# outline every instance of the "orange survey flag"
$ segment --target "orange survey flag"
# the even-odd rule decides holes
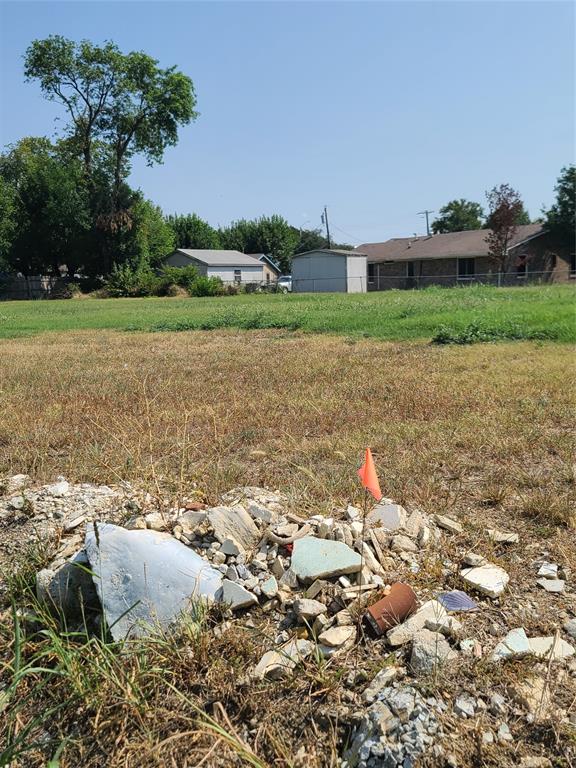
[[[358,471],[358,475],[364,487],[372,494],[376,501],[380,501],[382,495],[379,482],[370,448],[367,448],[366,451],[364,464],[362,466]]]

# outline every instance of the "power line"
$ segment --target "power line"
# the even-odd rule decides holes
[[[329,250],[331,247],[331,241],[329,227],[327,208],[327,206],[324,206],[324,210],[321,216],[321,220],[324,225],[325,223],[326,229],[326,233],[328,245]]]

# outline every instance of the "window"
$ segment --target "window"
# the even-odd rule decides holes
[[[474,278],[475,274],[475,258],[458,258],[458,279],[462,279],[465,280]]]
[[[570,256],[570,276],[572,277],[576,277],[576,253],[572,253]]]
[[[375,281],[375,266],[377,266],[373,263],[368,263],[368,283],[374,283]]]
[[[240,282],[241,284],[241,269],[235,269],[234,272],[234,282],[239,284]]]
[[[516,273],[518,278],[525,278],[527,275],[527,259],[521,259],[516,267]]]
[[[414,277],[414,262],[410,261],[406,263],[406,275],[409,279]]]
[[[269,284],[271,279],[270,274],[268,271],[266,274],[266,283]]]

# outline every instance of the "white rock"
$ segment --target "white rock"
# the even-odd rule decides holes
[[[380,527],[390,531],[393,531],[404,527],[408,518],[406,510],[401,506],[392,502],[383,500],[371,510],[367,516],[366,521],[368,526],[373,527]]]
[[[498,566],[489,564],[477,567],[468,568],[461,571],[461,576],[466,584],[491,597],[496,598],[504,592],[509,580],[509,576],[505,570]]]
[[[70,484],[63,478],[59,477],[57,482],[53,484],[44,486],[42,490],[48,495],[59,498],[64,496],[68,493],[70,488]]]
[[[361,519],[362,513],[360,509],[349,504],[346,511],[346,517],[350,522]]]
[[[487,533],[490,539],[496,543],[501,544],[514,544],[519,543],[519,537],[517,533],[507,532],[502,531],[495,529],[487,529]]]
[[[573,638],[576,639],[576,618],[572,618],[566,622],[563,626],[565,632]]]
[[[418,547],[411,539],[404,535],[397,535],[392,538],[391,546],[391,550],[397,552],[418,552]]]
[[[246,501],[246,509],[253,519],[260,520],[268,525],[276,522],[278,518],[278,514],[274,511],[266,507],[251,499]]]
[[[447,663],[457,657],[457,652],[453,651],[450,646],[442,635],[424,628],[420,630],[414,635],[411,655],[410,660],[410,665],[413,671],[418,674],[426,674],[434,671],[436,667]]]
[[[364,703],[371,704],[378,698],[378,694],[387,686],[389,685],[406,671],[403,668],[395,666],[388,666],[379,671],[362,694],[362,699]]]
[[[356,627],[352,626],[336,626],[323,631],[318,638],[318,649],[323,656],[328,658],[334,655],[338,652],[344,652],[350,649],[354,644],[356,636]]]
[[[542,564],[538,571],[537,575],[544,578],[553,579],[557,579],[558,573],[558,565],[554,563],[546,563],[548,562]]]
[[[551,636],[544,637],[541,636],[528,639],[530,647],[532,653],[540,658],[557,660],[574,656],[576,649],[571,645],[559,637],[555,642],[555,637]]]
[[[311,641],[303,639],[297,639],[289,642],[278,650],[273,650],[265,653],[253,672],[253,676],[258,679],[268,678],[271,679],[278,679],[286,675],[292,671],[297,664],[307,658],[312,652],[314,645]]]
[[[471,552],[469,552],[464,555],[463,559],[463,563],[472,567],[477,567],[489,564],[486,558],[481,555]]]
[[[215,538],[221,543],[230,538],[243,550],[249,550],[255,547],[260,537],[259,531],[251,517],[241,505],[230,507],[219,506],[207,510],[208,520],[214,531]]]
[[[297,616],[300,621],[309,621],[328,611],[325,605],[319,601],[313,599],[299,598],[294,601],[293,608]]]
[[[439,632],[446,636],[457,638],[462,632],[462,623],[452,616],[447,616],[439,619],[437,618],[427,619],[424,627],[430,630],[430,631]]]
[[[436,515],[434,517],[436,524],[440,527],[450,532],[459,534],[463,532],[463,528],[460,523],[452,519],[442,515]]]
[[[390,645],[395,646],[401,645],[411,641],[416,633],[420,630],[424,628],[428,620],[442,620],[449,617],[444,607],[437,600],[430,600],[425,603],[410,617],[404,622],[388,630],[386,637]]]
[[[476,701],[473,697],[463,694],[458,696],[454,705],[454,710],[461,718],[470,718],[474,716],[476,708]]]
[[[5,482],[6,494],[14,493],[23,489],[29,484],[30,480],[29,475],[25,474],[17,474],[8,478]]]
[[[542,578],[537,580],[537,584],[542,587],[548,592],[555,593],[560,593],[564,591],[565,584],[564,580],[547,578]]]
[[[492,661],[498,661],[506,659],[512,659],[521,658],[531,653],[532,651],[524,628],[518,628],[510,631],[501,642],[498,643],[493,652],[491,658]]]
[[[163,531],[167,530],[168,526],[168,520],[166,516],[159,512],[152,512],[145,516],[146,527],[151,530],[158,531]]]

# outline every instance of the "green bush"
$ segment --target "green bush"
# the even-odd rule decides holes
[[[147,262],[140,261],[135,264],[128,262],[119,266],[115,264],[108,278],[105,282],[105,288],[110,297],[141,297],[158,295],[165,289],[165,285],[161,278],[157,277]]]
[[[191,285],[189,289],[190,295],[196,297],[202,297],[223,295],[224,291],[224,287],[221,279],[217,277],[213,277],[199,276]]]
[[[167,286],[174,285],[181,287],[191,293],[191,288],[195,281],[198,279],[199,275],[196,267],[191,265],[184,267],[180,267],[166,266],[162,269],[161,278]]]
[[[542,329],[544,330],[526,328],[516,323],[508,323],[497,326],[489,326],[479,321],[473,321],[462,328],[456,328],[446,325],[440,325],[432,339],[432,343],[439,344],[456,344],[460,345],[491,342],[506,340],[553,340],[557,337],[552,329]]]

